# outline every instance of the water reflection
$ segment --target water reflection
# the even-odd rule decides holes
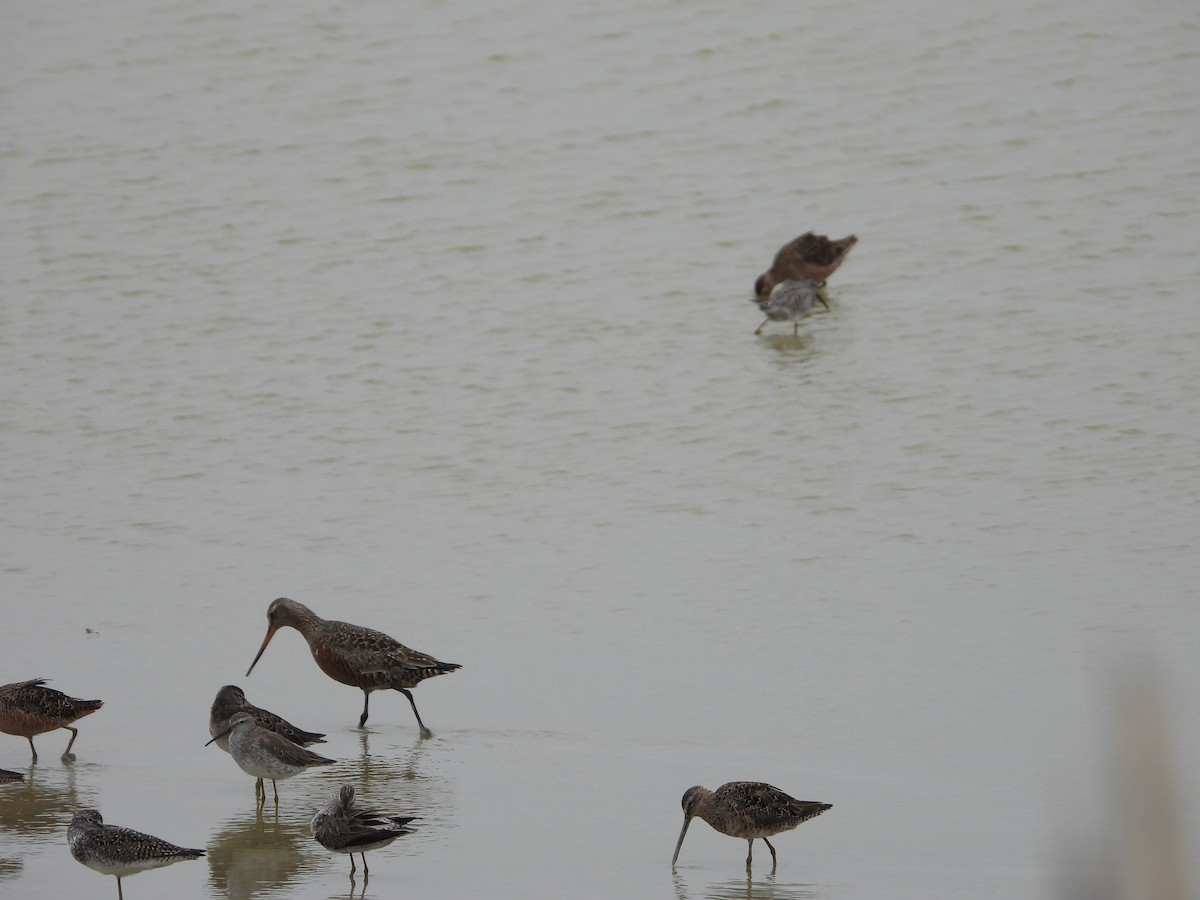
[[[822,896],[823,890],[822,886],[787,883],[780,883],[775,873],[756,878],[752,876],[709,882],[696,878],[691,882],[680,869],[673,869],[672,878],[675,894],[678,900],[813,900]]]
[[[23,868],[24,863],[23,859],[15,858],[0,857],[0,881],[14,878],[20,875]]]
[[[306,822],[284,821],[273,815],[263,816],[260,810],[253,818],[241,816],[228,820],[215,834],[207,848],[210,882],[219,894],[236,900],[286,891],[300,880],[301,875],[315,868],[315,864],[306,852],[312,840]]]
[[[75,809],[96,806],[96,791],[90,788],[80,789],[77,785],[77,765],[53,767],[31,765],[25,773],[25,780],[5,783],[0,792],[0,833],[8,833],[45,839],[46,835],[60,841],[63,827]]]

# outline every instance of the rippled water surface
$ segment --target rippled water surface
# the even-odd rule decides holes
[[[111,896],[112,882],[70,860],[64,826],[79,807],[209,854],[124,883],[126,896],[313,898],[365,893],[307,834],[307,820],[341,782],[367,800],[422,819],[417,833],[373,854],[365,896],[912,899],[1064,897],[1105,822],[1121,827],[1110,781],[1110,688],[1129,661],[1154,659],[1175,745],[1174,795],[1185,842],[1200,834],[1200,593],[1200,302],[1200,20],[1192,3],[642,3],[200,4],[161,0],[12,2],[0,30],[0,455],[0,683],[37,677],[106,706],[80,723],[74,766],[58,762],[67,732],[42,735],[35,767],[21,738],[0,735],[0,766],[25,772],[24,784],[0,784],[0,893],[7,897]],[[464,668],[414,692],[435,739],[421,743],[404,697],[375,694],[367,731],[356,729],[361,695],[322,676],[295,631],[281,631],[248,679],[270,600],[286,594],[328,617],[369,625]],[[255,817],[252,780],[207,741],[208,704],[227,682],[305,728],[325,732],[336,765],[281,783],[281,811]],[[775,841],[781,865],[744,877],[744,844],[693,824],[675,872],[669,864],[687,786],[760,779],[834,809]],[[757,336],[750,286],[782,242],[809,228],[861,241],[829,285],[832,311]]]

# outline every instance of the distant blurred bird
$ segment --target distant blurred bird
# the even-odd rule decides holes
[[[70,697],[59,691],[44,686],[46,680],[41,678],[0,686],[0,731],[13,735],[26,737],[30,745],[33,762],[37,762],[38,757],[32,738],[37,735],[62,728],[71,732],[72,736],[61,758],[65,762],[74,761],[75,757],[70,751],[78,732],[70,724],[98,710],[104,703],[99,700],[83,700]]]
[[[756,296],[768,297],[776,285],[787,280],[799,281],[805,278],[812,279],[818,288],[823,287],[826,281],[838,268],[859,239],[853,234],[836,241],[809,231],[786,244],[778,251],[770,268],[756,280],[754,288]],[[825,298],[818,292],[817,299],[828,308]]]
[[[811,313],[815,301],[820,299],[816,282],[812,278],[805,277],[798,281],[786,280],[776,284],[767,297],[754,298],[760,309],[767,317],[754,333],[758,335],[769,321],[774,320],[781,321],[785,320],[794,322],[793,335],[798,334],[798,321]]]
[[[364,852],[386,846],[401,836],[412,833],[412,829],[406,827],[415,818],[383,814],[371,809],[362,809],[354,805],[355,793],[353,786],[343,785],[311,820],[310,829],[313,836],[322,846],[331,851],[350,855],[352,865],[351,876],[355,873],[354,852],[363,855],[364,877],[369,873]]]
[[[119,826],[105,825],[99,810],[86,809],[76,812],[68,828],[68,845],[74,859],[97,872],[113,875],[117,878],[118,900],[124,900],[121,879],[147,870],[164,867],[180,861],[199,858],[205,854],[204,850],[183,848],[153,836]]]
[[[776,852],[768,837],[791,829],[831,808],[832,804],[797,800],[776,787],[760,782],[730,782],[712,791],[698,785],[688,789],[681,800],[686,817],[671,861],[674,867],[691,819],[698,816],[720,833],[748,840],[747,872],[751,869],[753,839],[762,838],[771,852],[774,872],[777,862]]]
[[[242,689],[233,685],[226,685],[219,690],[210,711],[209,730],[219,748],[228,752],[228,736],[215,737],[228,729],[232,716],[238,712],[247,712],[252,716],[256,724],[276,733],[301,746],[305,747],[317,743],[324,743],[325,734],[304,731],[276,714],[249,703]]]

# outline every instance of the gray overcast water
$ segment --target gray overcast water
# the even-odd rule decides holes
[[[1195,848],[1200,824],[1200,17],[1194,2],[840,3],[544,2],[287,3],[11,0],[0,33],[0,683],[35,678],[106,706],[80,723],[73,767],[58,761],[68,733],[42,735],[36,767],[22,738],[0,734],[0,766],[25,773],[24,784],[0,784],[0,894],[7,898],[113,897],[113,883],[68,856],[65,825],[82,806],[209,855],[123,882],[126,898],[348,897],[348,862],[313,843],[306,822],[341,782],[355,784],[362,801],[421,818],[419,831],[371,855],[366,897],[911,900],[1075,899],[1125,817],[1113,771],[1114,684],[1142,665],[1156,671],[1175,756],[1172,789],[1184,842]],[[371,626],[462,668],[414,691],[434,739],[421,743],[404,697],[376,693],[367,732],[356,729],[362,694],[322,676],[296,631],[281,631],[247,679],[273,597],[292,596],[324,616]],[[325,732],[335,765],[280,783],[281,813],[255,819],[252,780],[207,739],[208,705],[227,682],[306,729]],[[747,882],[744,844],[694,822],[672,873],[684,789],[759,779],[834,809],[777,840],[778,873],[760,844]],[[861,240],[829,285],[832,310],[755,335],[751,286],[781,243],[808,229]]]

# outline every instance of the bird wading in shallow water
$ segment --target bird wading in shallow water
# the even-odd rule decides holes
[[[311,820],[310,829],[314,838],[328,850],[349,855],[351,860],[351,879],[355,872],[354,853],[360,853],[363,858],[364,879],[369,875],[365,852],[386,846],[401,836],[413,833],[408,826],[415,817],[396,816],[358,807],[354,804],[355,792],[351,785],[343,785]]]
[[[748,841],[747,872],[751,869],[753,839],[762,838],[771,852],[774,873],[777,863],[776,852],[768,837],[789,830],[831,808],[831,804],[797,800],[776,787],[761,782],[730,782],[713,791],[700,786],[691,787],[683,794],[682,805],[685,817],[672,860],[672,867],[676,863],[691,820],[697,816],[721,833]]]
[[[147,870],[164,867],[180,861],[196,859],[204,855],[205,850],[184,848],[150,835],[119,826],[105,825],[99,810],[87,809],[76,812],[68,828],[68,845],[73,858],[94,871],[117,877],[118,900],[124,900],[121,879]]]
[[[104,703],[99,700],[82,700],[70,697],[61,692],[44,686],[46,679],[34,679],[0,686],[0,731],[28,739],[34,763],[38,758],[32,737],[61,728],[70,731],[72,735],[61,758],[65,763],[76,760],[71,750],[78,733],[70,724],[98,710]]]
[[[798,281],[786,280],[776,284],[767,298],[755,298],[759,308],[768,317],[753,334],[758,335],[769,321],[792,321],[794,325],[794,337],[798,332],[798,321],[811,313],[814,303],[819,297],[817,285],[812,279],[807,277]]]
[[[280,804],[276,781],[293,777],[311,767],[333,764],[335,760],[318,755],[294,743],[281,735],[257,725],[249,712],[238,712],[233,715],[227,728],[212,738],[206,746],[228,735],[228,752],[242,770],[256,778],[256,799],[260,807],[264,805],[266,797],[264,779],[272,780],[276,808]]]
[[[852,234],[836,241],[809,231],[784,245],[777,253],[769,270],[758,277],[754,286],[756,296],[768,297],[776,285],[788,280],[797,281],[808,278],[816,282],[818,290],[816,299],[828,309],[828,304],[820,290],[831,275],[835,272],[858,241],[856,236]]]
[[[359,688],[364,692],[364,706],[359,722],[360,729],[368,719],[369,696],[372,691],[391,689],[406,695],[417,720],[422,738],[432,738],[432,732],[423,724],[410,690],[423,680],[462,668],[459,664],[440,661],[429,655],[408,648],[382,632],[344,622],[323,619],[299,602],[280,597],[271,603],[267,612],[268,630],[259,650],[247,672],[248,676],[262,655],[275,633],[282,627],[293,627],[304,637],[319,668],[328,676],[341,683]]]

